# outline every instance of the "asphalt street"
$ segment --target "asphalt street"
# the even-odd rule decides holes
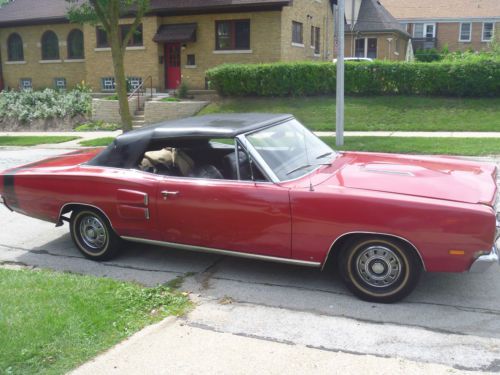
[[[390,306],[359,301],[345,289],[333,271],[326,272],[293,266],[181,251],[136,244],[127,244],[120,256],[113,261],[98,263],[84,259],[72,244],[67,225],[56,229],[54,225],[9,212],[5,207],[0,206],[0,263],[9,263],[137,281],[147,285],[155,285],[180,277],[183,281],[182,290],[189,291],[198,307],[184,318],[184,323],[192,327],[308,347],[317,350],[402,358],[451,366],[460,370],[500,372],[500,267],[493,267],[481,274],[424,274],[417,288],[412,295],[402,302]],[[5,148],[0,150],[0,170],[64,152],[60,150]]]

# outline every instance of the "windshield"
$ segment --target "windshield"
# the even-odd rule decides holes
[[[296,120],[290,120],[288,122],[270,127],[246,136],[247,139],[258,152],[280,181],[290,180],[303,176],[322,164],[330,164],[332,159],[336,155],[334,151],[322,141],[308,130]]]

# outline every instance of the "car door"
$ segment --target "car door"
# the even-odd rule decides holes
[[[165,177],[159,182],[157,210],[160,229],[165,242],[279,257],[291,257],[291,223],[289,194],[288,189],[266,182],[239,181],[207,179]]]

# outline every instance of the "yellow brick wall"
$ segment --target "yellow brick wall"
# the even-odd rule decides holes
[[[67,24],[53,24],[55,25],[31,26],[27,26],[12,28],[4,28],[0,29],[0,36],[2,63],[2,69],[5,86],[14,89],[18,89],[20,78],[31,78],[34,89],[49,87],[54,87],[54,78],[66,78],[67,85],[70,89],[85,78],[85,63],[67,60],[67,37],[70,31],[76,28],[81,28],[80,26]],[[43,33],[48,30],[53,30],[59,38],[60,61],[48,63],[41,63],[42,58],[41,53],[41,38]],[[22,38],[24,46],[24,59],[25,63],[8,63],[7,40],[12,31],[18,33]]]
[[[125,71],[127,76],[134,77],[141,77],[145,79],[150,75],[153,79],[153,87],[160,87],[160,68],[158,56],[158,45],[152,40],[158,28],[158,17],[145,17],[143,21],[143,47],[127,47],[125,55]],[[97,48],[96,35],[96,27],[89,25],[85,25],[83,29],[84,30],[86,63],[85,66],[85,81],[96,91],[101,91],[101,77],[113,77],[114,73],[110,48]],[[133,20],[129,19],[121,19],[120,24],[131,24]]]
[[[377,38],[377,59],[386,60],[401,61],[405,60],[408,41],[407,39],[396,33],[386,33],[382,34],[364,34],[354,37],[348,34],[346,35],[345,42],[345,57],[351,57],[355,56],[355,37],[368,38]],[[389,44],[388,38],[392,38],[392,40]]]
[[[294,0],[292,5],[283,8],[281,25],[282,45],[282,61],[309,60],[331,60],[333,57],[333,15],[328,0]],[[303,41],[304,46],[298,46],[292,43],[292,21],[303,23]],[[321,27],[320,48],[320,56],[315,56],[313,47],[311,49],[311,26],[317,27]]]
[[[165,17],[161,19],[161,24],[197,23],[197,41],[185,43],[185,47],[181,52],[181,72],[183,81],[187,83],[190,88],[202,90],[205,86],[205,72],[210,68],[225,63],[255,63],[280,61],[281,55],[280,43],[281,17],[280,11],[269,11],[265,12],[231,13],[218,14]],[[237,20],[240,19],[250,19],[250,53],[239,51],[215,51],[215,22],[221,20]],[[187,54],[195,54],[196,68],[186,68]],[[163,64],[161,68],[162,84],[161,88],[165,88],[164,71]],[[159,52],[163,56],[163,49]]]

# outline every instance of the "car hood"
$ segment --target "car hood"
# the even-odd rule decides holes
[[[480,203],[493,205],[496,195],[496,179],[497,167],[492,164],[474,162],[452,157],[419,157],[404,155],[369,153],[342,153],[328,170],[333,173],[339,185],[350,188],[394,193],[469,203]]]

